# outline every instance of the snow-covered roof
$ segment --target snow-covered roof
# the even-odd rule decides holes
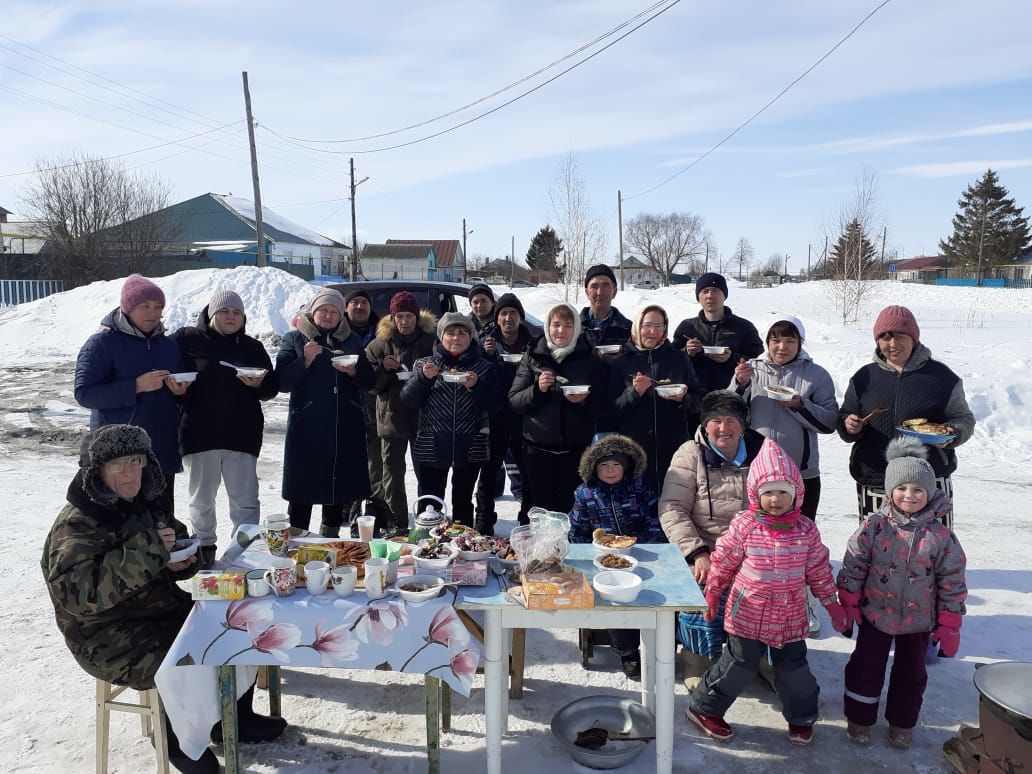
[[[293,241],[322,246],[344,246],[340,243],[279,215],[267,207],[263,206],[262,211],[263,225],[265,229],[274,229],[281,232],[281,236],[277,237],[277,241]],[[255,224],[255,207],[253,201],[240,197],[216,194],[211,195],[250,224]],[[284,239],[284,236],[293,237],[293,239]]]

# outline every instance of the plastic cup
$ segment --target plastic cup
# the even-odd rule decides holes
[[[388,541],[381,539],[369,540],[370,553],[372,557],[381,558],[387,558],[388,552]]]
[[[363,515],[357,519],[359,534],[359,539],[363,542],[369,542],[373,539],[375,524],[375,516]]]

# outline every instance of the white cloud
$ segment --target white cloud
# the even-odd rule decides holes
[[[923,178],[936,178],[966,176],[982,173],[988,169],[998,170],[1013,169],[1032,167],[1032,159],[1014,159],[1010,160],[997,160],[967,161],[924,164],[900,167],[890,170],[890,173]]]

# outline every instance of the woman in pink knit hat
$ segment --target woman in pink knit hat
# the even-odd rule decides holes
[[[871,363],[862,367],[851,378],[839,413],[838,430],[840,437],[853,445],[850,458],[850,472],[857,484],[860,521],[879,510],[885,497],[884,478],[887,464],[885,453],[888,444],[906,420],[920,419],[944,426],[946,439],[930,450],[929,460],[935,474],[937,487],[952,498],[951,474],[957,467],[956,449],[973,435],[975,419],[966,401],[962,380],[947,366],[932,358],[931,350],[921,342],[919,325],[913,313],[905,306],[893,305],[880,310],[872,330],[876,345]],[[951,510],[943,522],[952,529]]]

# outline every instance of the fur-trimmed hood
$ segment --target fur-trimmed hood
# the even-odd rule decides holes
[[[646,468],[646,455],[643,449],[639,444],[629,437],[617,434],[612,434],[601,438],[586,449],[580,458],[579,473],[584,483],[590,483],[595,476],[596,467],[601,460],[615,452],[629,456],[634,463],[632,478],[638,478],[644,475]],[[625,481],[629,471],[625,471]]]
[[[385,315],[377,324],[375,338],[384,341],[389,341],[398,330],[392,315]],[[417,330],[436,336],[437,318],[434,314],[427,310],[423,309],[419,313],[417,321]]]

